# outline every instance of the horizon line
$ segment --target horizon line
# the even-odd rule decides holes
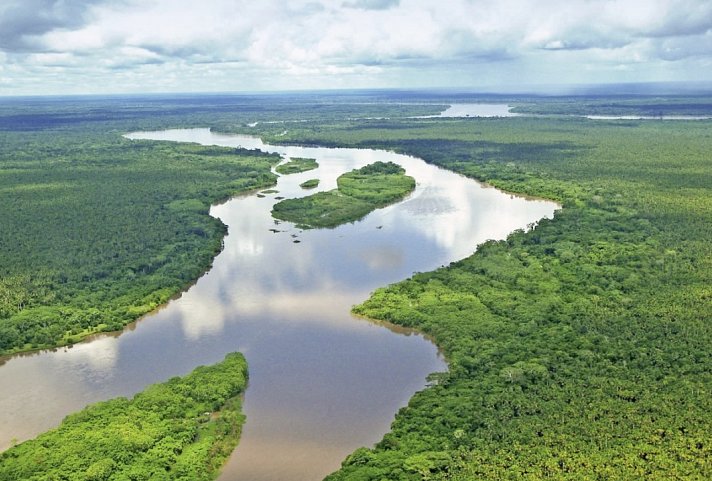
[[[493,96],[524,95],[546,97],[579,97],[607,95],[636,96],[677,95],[712,95],[712,81],[667,81],[633,82],[626,82],[524,85],[516,87],[510,86],[451,87],[381,87],[292,89],[203,91],[156,91],[134,92],[21,94],[0,94],[0,99],[25,99],[96,98],[118,98],[164,96],[170,97],[199,96],[255,96],[320,94],[397,92],[410,93],[456,94],[478,96]]]

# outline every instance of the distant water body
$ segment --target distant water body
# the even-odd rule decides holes
[[[135,394],[149,384],[187,373],[198,365],[218,362],[227,352],[242,351],[249,360],[250,381],[243,404],[247,420],[239,446],[229,460],[220,479],[224,481],[317,481],[336,468],[353,449],[375,443],[387,432],[396,412],[417,391],[425,387],[427,374],[447,368],[431,341],[410,330],[366,321],[350,315],[350,307],[365,300],[374,289],[406,278],[416,271],[428,271],[470,255],[484,240],[504,238],[511,232],[554,214],[556,203],[515,197],[415,158],[384,151],[266,145],[257,137],[214,134],[205,128],[129,134],[130,139],[147,139],[260,149],[291,157],[312,157],[320,163],[317,170],[279,177],[275,193],[242,195],[212,207],[210,213],[230,227],[222,251],[215,259],[212,268],[178,299],[127,328],[121,335],[105,335],[69,348],[10,358],[0,368],[0,450],[9,447],[13,439],[26,440],[58,424],[64,416],[96,401]],[[339,174],[378,161],[395,161],[417,180],[417,188],[406,200],[374,212],[361,221],[330,229],[301,230],[292,224],[275,221],[269,213],[278,196],[297,197],[334,188]],[[298,185],[311,178],[321,179],[318,189],[306,191]]]
[[[452,104],[445,110],[438,115],[420,116],[413,118],[447,118],[480,117],[516,117],[522,115],[511,112],[511,106],[507,104],[464,103],[459,104]]]

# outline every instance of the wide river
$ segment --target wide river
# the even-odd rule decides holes
[[[447,369],[435,346],[426,338],[410,331],[370,322],[350,315],[350,307],[365,300],[374,289],[468,256],[484,240],[505,238],[510,232],[552,216],[557,204],[513,196],[411,157],[377,150],[316,148],[265,145],[255,137],[220,135],[203,128],[129,134],[128,138],[164,140],[262,149],[289,157],[316,157],[321,167],[311,172],[278,177],[277,194],[239,196],[210,210],[230,228],[212,268],[177,300],[129,327],[120,335],[104,335],[69,348],[9,358],[0,368],[0,450],[57,425],[64,416],[96,401],[134,394],[149,384],[187,373],[198,365],[218,362],[227,352],[242,351],[249,362],[250,380],[243,405],[247,420],[240,443],[224,470],[220,480],[315,481],[338,468],[342,459],[357,447],[374,444],[387,432],[397,410],[417,391],[425,387],[427,374]],[[375,211],[361,221],[332,229],[301,230],[289,223],[276,223],[269,214],[277,196],[296,197],[309,194],[298,185],[311,177],[322,180],[317,190],[334,189],[339,174],[378,160],[397,162],[417,181],[416,190],[403,202]]]

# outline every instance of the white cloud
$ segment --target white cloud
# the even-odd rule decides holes
[[[394,7],[398,5],[400,0],[353,0],[355,1],[345,2],[343,5],[348,8],[354,8],[370,10],[379,10],[388,9]]]
[[[513,73],[534,83],[549,80],[576,81],[581,71],[596,72],[613,82],[624,78],[614,72],[623,70],[643,81],[657,68],[662,76],[686,80],[711,80],[712,74],[701,68],[690,70],[690,62],[709,63],[712,3],[704,0],[452,0],[441,2],[426,0],[329,0],[286,2],[274,0],[255,1],[206,0],[197,5],[193,0],[100,0],[88,1],[33,0],[25,3],[9,0],[16,8],[0,7],[0,49],[10,62],[36,74],[39,66],[67,67],[66,85],[77,84],[72,75],[82,75],[88,88],[111,89],[117,86],[111,79],[117,68],[123,71],[122,85],[135,84],[150,90],[164,90],[163,80],[174,78],[176,85],[200,89],[201,76],[209,75],[216,90],[370,86],[484,85],[501,81],[514,82]],[[166,73],[151,80],[157,68]],[[17,89],[26,79],[14,77]],[[142,81],[126,83],[132,76]],[[33,15],[28,5],[40,10]]]

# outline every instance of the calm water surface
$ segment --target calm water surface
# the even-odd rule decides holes
[[[507,104],[463,103],[461,104],[452,104],[445,110],[438,115],[426,116],[420,116],[415,118],[430,118],[453,117],[513,117],[520,116],[520,114],[511,112],[511,106]]]
[[[406,330],[374,324],[350,315],[351,306],[366,299],[373,289],[467,256],[484,240],[503,238],[510,232],[553,214],[556,204],[514,197],[410,157],[382,151],[268,146],[253,137],[217,135],[204,128],[130,134],[130,138],[180,141],[214,145],[255,147],[289,156],[318,158],[319,170],[279,177],[276,194],[242,196],[212,208],[211,213],[229,226],[224,250],[215,260],[213,268],[177,300],[125,330],[121,336],[105,336],[58,351],[11,358],[0,369],[0,449],[6,449],[14,440],[28,439],[58,424],[64,416],[94,401],[134,394],[149,384],[189,372],[198,365],[218,362],[227,352],[240,351],[247,356],[251,377],[244,404],[247,421],[241,441],[222,474],[221,480],[317,480],[339,467],[341,460],[355,448],[377,442],[388,429],[396,412],[417,391],[424,387],[427,374],[447,369],[435,346],[425,338]],[[320,190],[335,188],[337,175],[378,160],[398,162],[418,181],[416,191],[404,202],[376,211],[360,222],[333,229],[303,231],[288,223],[276,223],[269,214],[276,196],[296,197],[308,194],[297,185],[310,178],[321,178]]]

